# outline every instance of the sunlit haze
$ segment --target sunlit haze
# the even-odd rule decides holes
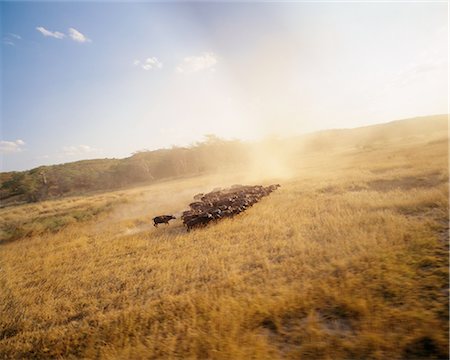
[[[252,140],[274,135],[289,136],[322,129],[354,127],[417,116],[448,113],[448,4],[444,2],[402,3],[183,3],[59,3],[1,2],[1,68],[2,78],[1,131],[2,171],[29,169],[39,165],[60,163],[90,158],[125,157],[138,150],[188,145],[200,140],[207,133],[227,139]]]

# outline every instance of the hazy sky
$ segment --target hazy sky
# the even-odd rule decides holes
[[[111,3],[93,2],[63,3],[1,2],[1,130],[2,170],[18,170],[87,158],[124,157],[137,150],[190,144],[209,132],[225,138],[253,139],[274,133],[280,135],[298,134],[320,129],[352,127],[410,117],[448,112],[448,11],[446,2],[400,3],[176,3]]]

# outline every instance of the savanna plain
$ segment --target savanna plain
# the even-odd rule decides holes
[[[265,149],[253,168],[226,171],[169,179],[133,187],[0,208],[2,239],[0,246],[0,358],[109,359],[448,359],[448,288],[448,137],[446,116],[415,119],[358,129],[319,133],[313,147],[301,147],[301,140],[285,140],[286,148]],[[197,193],[235,184],[266,184],[279,183],[281,187],[241,214],[188,232],[178,217]],[[153,226],[151,218],[161,214],[179,215],[169,225]]]

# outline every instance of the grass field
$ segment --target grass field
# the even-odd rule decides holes
[[[285,162],[289,168],[289,176],[262,172],[220,174],[169,181],[143,187],[80,198],[70,198],[1,209],[3,241],[0,245],[0,358],[172,359],[448,359],[448,219],[448,149],[447,132],[376,143],[370,146],[352,146],[298,153]],[[187,234],[179,219],[167,226],[152,227],[151,217],[164,213],[181,213],[197,192],[234,184],[267,184],[278,181],[282,187],[244,213]]]

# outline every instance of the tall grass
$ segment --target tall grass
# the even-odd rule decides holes
[[[55,201],[49,201],[33,204],[29,204],[17,207],[0,209],[0,244],[17,240],[23,238],[42,235],[49,232],[54,233],[59,231],[71,224],[88,221],[97,218],[101,214],[110,212],[115,205],[127,202],[130,198],[130,194],[126,194],[120,193],[111,193],[88,198],[78,198],[74,197]]]
[[[448,169],[447,143],[424,141],[392,144],[373,150],[351,148],[331,153],[321,152],[300,155],[291,161],[294,177],[281,179],[282,187],[239,216],[187,233],[179,220],[167,227],[154,228],[150,222],[151,216],[182,211],[197,192],[240,182],[281,180],[271,174],[272,179],[255,178],[248,174],[230,174],[173,181],[122,192],[120,198],[130,200],[124,204],[114,203],[110,212],[90,220],[70,223],[55,233],[45,231],[1,245],[0,303],[0,358],[63,358],[146,359],[150,358],[217,359],[373,359],[448,358]],[[27,215],[62,208],[74,211],[69,199],[2,210],[2,217],[27,219]],[[109,203],[114,193],[83,199],[93,208]]]

